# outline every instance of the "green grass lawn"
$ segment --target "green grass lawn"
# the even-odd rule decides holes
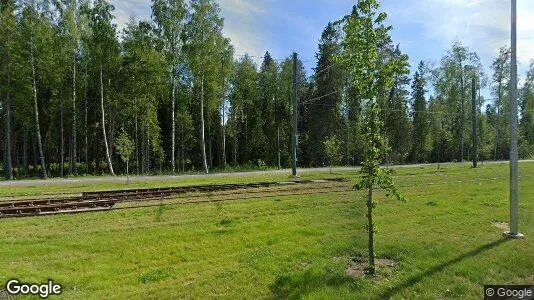
[[[354,261],[365,259],[367,242],[365,229],[365,203],[360,192],[271,197],[258,199],[189,205],[172,205],[72,215],[63,215],[0,220],[0,280],[3,284],[13,277],[29,282],[45,282],[50,278],[64,286],[64,298],[151,298],[156,299],[179,298],[300,298],[313,299],[336,298],[482,298],[483,284],[534,283],[534,163],[521,163],[520,168],[520,230],[527,238],[523,240],[502,239],[502,229],[495,227],[494,222],[508,222],[508,165],[486,165],[476,170],[465,166],[448,166],[439,170],[434,167],[400,169],[395,177],[400,190],[408,200],[407,204],[388,199],[378,191],[375,219],[379,232],[376,236],[375,250],[378,257],[393,259],[396,263],[394,268],[379,269],[377,278],[356,278],[348,275],[346,267]],[[143,183],[148,186],[217,183],[288,179],[286,175],[243,178],[221,178],[175,182]],[[41,187],[41,190],[67,192],[112,188],[107,186]],[[356,174],[344,172],[332,176],[348,177],[355,181]],[[313,173],[306,177],[331,177],[326,174]],[[29,194],[40,194],[39,186]]]

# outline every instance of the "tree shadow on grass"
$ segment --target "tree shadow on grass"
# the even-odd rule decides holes
[[[388,289],[388,290],[379,296],[383,299],[388,299],[404,290],[409,288],[415,285],[423,279],[432,276],[437,273],[442,271],[446,268],[457,263],[461,262],[462,260],[470,258],[496,247],[504,243],[510,239],[502,238],[498,240],[484,245],[469,252],[463,254],[451,260],[438,265],[431,268],[424,272],[409,278],[405,281],[400,283],[399,284]]]
[[[328,273],[325,271],[311,270],[307,270],[303,272],[291,275],[281,276],[270,286],[271,294],[271,298],[276,299],[299,299],[303,296],[321,288],[330,287],[337,287],[346,286],[350,289],[354,290],[358,289],[357,282],[351,277],[347,275],[335,273]]]

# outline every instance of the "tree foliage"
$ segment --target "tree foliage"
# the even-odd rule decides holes
[[[150,21],[132,19],[119,30],[113,5],[105,0],[6,0],[0,2],[0,116],[2,170],[6,178],[49,176],[64,176],[68,166],[69,173],[107,174],[125,172],[115,143],[122,131],[127,132],[136,146],[130,163],[137,174],[234,168],[289,167],[291,162],[290,148],[292,131],[293,63],[290,53],[277,58],[268,50],[261,58],[235,52],[232,41],[224,35],[224,19],[216,0],[152,0]],[[332,163],[323,143],[335,135],[344,165],[368,164],[369,157],[383,164],[441,162],[467,159],[470,154],[471,112],[469,108],[472,77],[476,79],[478,93],[488,85],[492,99],[476,96],[479,153],[482,159],[504,159],[508,158],[509,130],[509,100],[508,93],[510,50],[502,47],[491,66],[491,76],[487,79],[478,55],[460,42],[454,42],[438,62],[427,62],[409,77],[403,45],[396,44],[389,35],[391,28],[385,25],[386,15],[378,12],[378,1],[361,0],[349,14],[327,23],[319,39],[313,69],[307,69],[312,58],[305,57],[297,61],[298,101],[298,166],[323,166]],[[531,66],[520,92],[520,156],[526,158],[533,156],[534,67]],[[371,129],[376,139],[368,140]]]
[[[381,112],[378,98],[384,91],[389,89],[395,84],[395,74],[407,74],[407,57],[403,55],[384,58],[380,52],[380,46],[388,41],[391,28],[383,24],[387,17],[385,13],[377,13],[380,4],[375,0],[359,0],[355,12],[349,18],[344,28],[345,38],[342,44],[344,50],[338,59],[342,61],[349,75],[352,86],[356,93],[365,102],[365,111],[363,125],[363,147],[364,151],[361,172],[361,180],[355,185],[356,189],[366,189],[368,193],[366,202],[368,210],[367,214],[368,222],[367,229],[369,236],[369,273],[373,275],[375,271],[374,254],[374,236],[373,209],[375,205],[373,198],[373,189],[378,186],[386,190],[388,194],[393,196],[400,200],[404,200],[397,190],[392,180],[390,171],[385,170],[380,167],[380,160],[382,155],[387,149],[387,142],[382,132],[383,124],[379,117]]]

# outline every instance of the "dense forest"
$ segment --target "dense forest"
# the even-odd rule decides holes
[[[274,58],[266,51],[262,64],[257,66],[253,57],[235,53],[231,41],[223,35],[224,22],[217,2],[213,0],[152,0],[151,20],[131,20],[120,33],[114,21],[114,7],[104,0],[2,0],[0,5],[0,100],[2,144],[2,169],[7,179],[27,177],[58,177],[86,174],[123,173],[127,170],[117,142],[129,138],[134,146],[129,168],[136,174],[186,172],[200,170],[282,167],[291,166],[290,146],[291,142],[294,63],[290,52],[286,58]],[[478,155],[481,160],[507,159],[509,154],[509,105],[510,49],[503,45],[491,66],[491,74],[486,74],[478,55],[460,42],[454,42],[438,62],[421,62],[412,76],[408,64],[394,70],[394,82],[390,88],[375,91],[388,151],[381,157],[384,163],[415,163],[460,161],[471,158],[473,125],[477,130]],[[309,167],[331,164],[358,165],[362,162],[363,104],[340,59],[358,54],[346,52],[344,27],[353,12],[326,25],[319,40],[314,71],[309,77],[302,62],[297,60],[298,104],[298,166]],[[527,158],[534,156],[534,62],[520,88],[520,157]],[[389,40],[376,46],[381,60],[409,60],[399,44]],[[491,99],[482,98],[481,89],[491,89]]]

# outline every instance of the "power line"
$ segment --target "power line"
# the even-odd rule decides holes
[[[415,113],[428,114],[443,115],[447,115],[456,116],[461,115],[461,112],[451,112],[437,111],[427,110],[423,111],[406,109],[407,110],[395,109],[383,109],[382,112],[404,112]],[[315,106],[334,107],[334,105],[328,104],[322,104],[312,103],[329,96],[342,92],[342,90],[337,90],[324,95],[303,101],[299,105],[311,106]],[[500,112],[499,116],[508,115],[512,114],[509,112]],[[534,112],[534,110],[522,110],[521,113],[527,113]],[[490,115],[484,114],[486,117]]]
[[[263,59],[266,57],[262,56],[256,56],[248,54],[234,54],[235,57],[246,57],[259,59]],[[288,60],[289,61],[291,60],[291,56],[287,56],[289,57],[281,58],[271,57],[273,60],[278,61],[284,61]],[[305,63],[316,62],[312,59],[307,58],[306,60],[298,60],[301,62]]]
[[[326,71],[330,69],[336,65],[337,64],[341,62],[345,62],[347,60],[342,60],[344,61],[335,61],[329,65],[329,66],[325,68],[315,72],[315,73],[311,75],[306,78],[308,80],[312,78],[313,77],[317,76]]]
[[[337,90],[337,91],[332,92],[328,94],[323,95],[318,97],[307,100],[300,103],[299,104],[301,105],[308,104],[308,103],[316,101],[321,99],[338,93],[342,91],[341,90]]]

